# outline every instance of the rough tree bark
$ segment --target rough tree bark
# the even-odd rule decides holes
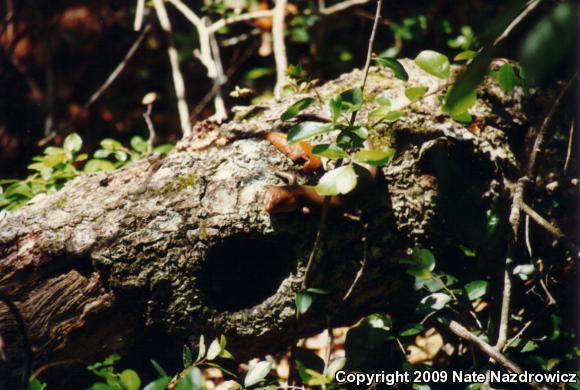
[[[205,122],[196,124],[192,138],[182,140],[175,151],[163,159],[149,158],[112,172],[82,175],[56,194],[35,198],[30,205],[0,220],[0,292],[12,298],[23,315],[34,350],[34,365],[55,359],[76,358],[92,361],[108,353],[128,350],[138,343],[148,328],[183,340],[199,335],[226,335],[235,354],[242,358],[275,351],[293,342],[295,338],[323,328],[327,312],[312,309],[299,323],[296,319],[294,302],[317,229],[318,215],[268,215],[261,207],[267,187],[283,184],[271,167],[297,172],[302,183],[316,181],[315,175],[304,176],[295,165],[262,138],[267,131],[285,131],[292,124],[279,121],[280,114],[301,96],[291,96],[278,103],[237,110],[238,119],[219,126]],[[392,145],[396,150],[395,160],[382,170],[373,199],[367,202],[366,214],[369,222],[368,257],[364,274],[348,302],[339,303],[357,273],[362,256],[361,227],[355,222],[332,214],[315,275],[315,285],[329,289],[331,294],[317,301],[331,311],[340,306],[339,320],[349,321],[364,313],[404,305],[413,287],[398,263],[412,247],[423,246],[442,253],[468,241],[477,246],[487,209],[494,209],[505,220],[511,182],[518,177],[517,155],[528,127],[535,123],[550,97],[532,93],[524,97],[519,89],[509,97],[490,78],[480,89],[478,102],[472,112],[476,121],[467,125],[455,122],[442,112],[436,94],[410,106],[406,115],[395,123],[379,125],[373,139],[375,145]],[[358,116],[364,122],[375,95],[387,92],[395,104],[405,101],[404,88],[413,85],[426,85],[432,91],[446,83],[419,70],[412,61],[403,61],[411,77],[407,84],[392,77],[390,70],[371,69],[365,96],[366,106]],[[11,369],[22,363],[18,330],[10,313],[0,304],[0,327]],[[359,83],[361,71],[354,71],[318,88],[324,100]],[[315,104],[305,112],[329,117],[327,105]]]

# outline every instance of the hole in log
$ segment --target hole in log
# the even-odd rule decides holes
[[[236,311],[252,307],[262,302],[276,292],[281,283],[291,272],[295,263],[294,253],[290,245],[283,240],[267,239],[260,239],[238,236],[232,237],[217,245],[211,250],[205,263],[200,279],[204,300],[208,306],[220,310]]]

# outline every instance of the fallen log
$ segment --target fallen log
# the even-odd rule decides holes
[[[271,168],[296,172],[301,183],[314,183],[320,173],[304,174],[263,138],[270,131],[286,131],[293,123],[280,121],[280,115],[301,96],[291,96],[264,106],[253,106],[238,111],[237,118],[222,125],[205,122],[197,123],[191,138],[182,140],[171,155],[151,157],[112,172],[81,175],[55,194],[35,198],[30,205],[6,216],[0,222],[0,293],[10,298],[21,311],[32,346],[35,366],[57,359],[80,359],[91,362],[113,352],[126,352],[143,342],[143,335],[152,328],[161,336],[190,342],[200,336],[226,335],[231,351],[241,359],[283,349],[300,337],[323,329],[327,313],[339,310],[336,321],[349,322],[368,312],[403,307],[412,297],[412,282],[399,263],[415,246],[428,247],[441,254],[465,243],[482,244],[486,210],[494,209],[506,223],[510,183],[519,177],[516,154],[522,153],[523,135],[543,111],[538,110],[551,96],[531,93],[506,95],[491,78],[480,89],[472,124],[457,123],[442,111],[436,93],[409,107],[407,114],[396,122],[379,125],[372,137],[375,145],[395,147],[396,158],[380,172],[375,193],[364,209],[368,230],[365,271],[346,302],[341,301],[357,274],[363,254],[360,222],[337,215],[331,215],[320,257],[314,270],[313,285],[331,291],[315,303],[325,310],[311,310],[297,321],[294,299],[299,290],[318,225],[319,215],[286,214],[270,215],[263,210],[263,200],[267,187],[284,184]],[[394,102],[404,98],[404,89],[410,85],[428,86],[430,91],[445,88],[446,81],[428,75],[409,61],[402,61],[410,75],[409,84],[394,78],[389,70],[371,69],[364,100],[371,103],[374,96],[388,91]],[[7,307],[0,305],[0,328],[8,361],[3,368],[14,377],[23,363],[19,328]],[[318,92],[324,100],[359,83],[360,71],[354,71],[320,87]],[[327,103],[311,105],[305,113],[328,116]],[[371,104],[366,104],[358,116],[365,119]]]

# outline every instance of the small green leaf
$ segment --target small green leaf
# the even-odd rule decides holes
[[[221,348],[219,340],[217,338],[213,340],[208,349],[207,356],[206,356],[208,360],[214,360],[221,352]]]
[[[114,151],[123,149],[123,147],[121,143],[113,139],[107,138],[103,139],[100,143],[101,147],[105,149]]]
[[[395,110],[396,111],[391,111],[379,119],[383,120],[381,121],[393,122],[404,116],[405,113],[404,112]]]
[[[422,70],[436,77],[443,79],[447,79],[450,75],[450,64],[448,58],[444,55],[435,51],[429,50],[421,51],[414,61]]]
[[[293,104],[280,116],[283,121],[287,121],[295,116],[301,111],[305,109],[311,105],[316,101],[315,98],[307,97],[300,100]]]
[[[101,159],[103,159],[109,157],[113,152],[109,150],[103,149],[99,149],[93,154],[94,158]]]
[[[391,109],[389,105],[383,105],[370,112],[369,111],[368,118],[371,119],[382,119],[389,115],[391,111]]]
[[[63,145],[64,150],[71,155],[73,155],[79,152],[82,146],[82,140],[80,136],[76,133],[70,133],[65,139]]]
[[[375,166],[383,166],[388,164],[392,159],[395,153],[394,149],[390,149],[384,150],[371,150],[365,149],[361,150],[354,155],[353,158],[356,162],[368,164]]]
[[[148,142],[141,137],[139,136],[135,136],[131,138],[130,143],[131,147],[136,151],[139,153],[146,153],[148,148]]]
[[[388,95],[384,93],[385,94],[378,95],[375,99],[375,103],[376,103],[380,106],[388,106],[390,109],[391,105],[391,101]]]
[[[288,144],[294,144],[300,141],[322,134],[326,133],[332,130],[332,125],[318,122],[309,121],[305,121],[298,124],[294,126],[289,130],[287,138]]]
[[[268,374],[272,368],[272,362],[268,361],[261,361],[251,368],[247,374],[244,380],[244,387],[250,387],[262,381]]]
[[[348,154],[341,148],[335,144],[320,144],[313,147],[312,153],[319,156],[328,158],[333,159],[347,158]]]
[[[164,376],[152,382],[145,386],[143,390],[166,390],[167,387],[171,381],[171,378],[167,376]]]
[[[449,295],[442,293],[434,293],[425,297],[421,300],[421,304],[425,305],[434,310],[441,310],[451,301],[451,297]]]
[[[206,353],[206,349],[204,336],[202,335],[200,335],[200,337],[198,347],[198,353],[196,361],[198,361],[204,358]]]
[[[155,147],[153,151],[156,153],[163,154],[167,154],[172,151],[175,147],[174,145],[168,144],[163,144],[156,147]]]
[[[471,116],[467,111],[456,115],[450,115],[453,120],[459,123],[464,124],[468,124],[472,122],[473,120],[472,116]]]
[[[46,388],[46,384],[41,382],[40,381],[38,378],[31,378],[31,379],[28,384],[27,389],[28,390],[43,390]]]
[[[340,94],[342,101],[341,112],[349,112],[357,110],[362,106],[363,100],[362,91],[360,87],[356,87],[345,91]]]
[[[399,332],[399,336],[404,337],[412,336],[420,333],[425,329],[423,325],[421,324],[410,324],[406,326]]]
[[[528,340],[521,350],[522,353],[529,352],[531,352],[537,349],[538,348],[538,344],[531,340]]]
[[[166,372],[156,360],[151,359],[150,362],[156,371],[160,376],[167,376],[167,374]]]
[[[245,76],[246,81],[247,80],[255,80],[269,75],[272,73],[272,69],[267,67],[257,67],[259,68],[254,68],[247,72]]]
[[[454,61],[463,61],[470,60],[474,59],[477,55],[477,52],[476,52],[472,50],[467,50],[462,52],[461,52],[454,57]]]
[[[357,181],[357,176],[352,165],[347,165],[328,172],[320,179],[318,185],[314,188],[319,195],[330,196],[349,193],[351,191],[356,187]]]
[[[192,365],[193,363],[193,358],[191,349],[186,345],[184,345],[182,349],[182,360],[184,368],[186,368]]]
[[[409,78],[408,74],[401,63],[395,59],[386,57],[379,57],[374,60],[379,66],[384,67],[390,68],[393,72],[395,77],[399,79],[407,82]]]
[[[476,280],[465,285],[464,287],[470,301],[473,301],[485,295],[487,290],[488,282],[484,280]]]
[[[83,171],[87,173],[93,172],[106,171],[110,171],[114,169],[115,169],[115,167],[113,163],[107,160],[97,159],[88,160],[83,169]]]
[[[326,376],[330,381],[334,380],[336,374],[339,370],[343,369],[346,363],[346,357],[338,357],[330,363],[328,367],[326,372]]]
[[[448,104],[448,100],[449,92],[446,96],[444,105],[443,110],[453,117],[457,117],[461,114],[465,113],[469,109],[475,105],[477,98],[476,90],[475,89],[470,92],[464,95],[460,98],[456,99],[453,105]]]
[[[418,87],[410,87],[405,90],[405,96],[412,102],[414,102],[418,100],[423,97],[428,90],[428,87],[420,86]]]
[[[309,377],[307,381],[306,380],[306,385],[311,386],[311,387],[318,386],[330,383],[329,379],[325,376],[317,371],[314,370],[309,368],[305,368],[305,372]]]
[[[516,74],[512,65],[507,63],[501,66],[497,73],[497,80],[499,81],[500,85],[504,92],[508,94],[512,93],[516,84]]]
[[[127,369],[129,370],[124,370],[120,375],[120,381],[123,386],[123,390],[138,390],[141,384],[141,381],[137,373],[133,370]]]
[[[334,96],[330,99],[329,105],[330,111],[333,124],[336,124],[337,121],[340,116],[341,112],[342,104],[342,97],[338,94]]]
[[[295,301],[297,312],[299,315],[303,314],[308,310],[312,303],[312,296],[306,291],[301,291],[296,294]]]

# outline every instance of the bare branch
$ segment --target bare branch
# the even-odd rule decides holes
[[[280,99],[281,95],[282,89],[286,83],[286,70],[288,67],[288,63],[285,43],[284,38],[284,24],[286,4],[287,0],[277,0],[275,5],[272,25],[273,45],[274,56],[276,65],[277,80],[275,85],[274,92],[276,99]]]
[[[452,320],[448,326],[449,330],[458,336],[468,341],[503,367],[512,372],[518,374],[523,372],[522,368],[501,353],[494,347],[476,336],[463,326],[457,322]],[[546,388],[535,382],[533,382],[528,384],[533,388],[539,390],[543,390]]]
[[[141,30],[143,20],[145,4],[145,0],[137,0],[136,10],[134,24],[134,30],[137,31]]]
[[[222,19],[218,20],[208,27],[209,30],[214,33],[226,26],[232,24],[244,21],[247,21],[260,18],[269,18],[273,17],[275,12],[273,8],[269,10],[259,10],[237,15],[235,15]]]
[[[371,0],[347,0],[334,5],[329,7],[324,6],[323,0],[319,1],[319,12],[324,15],[328,15],[339,12],[343,11],[351,7],[364,4],[371,2]]]
[[[572,152],[572,148],[574,132],[575,123],[572,121],[569,132],[567,151],[564,167],[563,168],[564,174],[567,174],[568,169],[571,156]]]

